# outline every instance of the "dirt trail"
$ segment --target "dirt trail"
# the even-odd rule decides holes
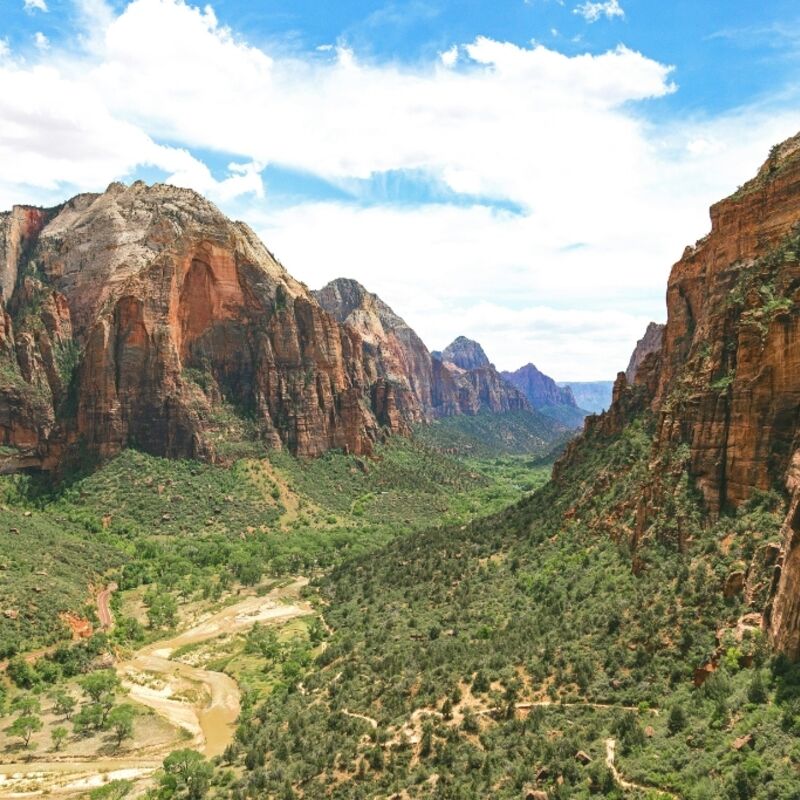
[[[514,705],[517,710],[528,710],[539,707],[546,708],[587,708],[607,710],[619,710],[632,711],[636,713],[647,713],[655,716],[659,716],[659,709],[651,708],[643,710],[637,706],[631,706],[619,704],[596,703],[583,701],[571,702],[565,702],[548,700],[519,702]],[[502,707],[493,707],[476,711],[476,716],[490,716],[502,711]]]
[[[193,746],[209,757],[222,753],[233,738],[235,720],[239,712],[240,693],[236,682],[225,674],[190,666],[170,659],[170,655],[181,646],[205,641],[221,634],[235,633],[249,628],[257,622],[282,622],[313,613],[311,606],[299,598],[299,592],[309,581],[299,577],[290,585],[275,589],[261,597],[250,596],[201,620],[189,629],[173,637],[149,644],[116,667],[132,699],[151,708],[175,725],[190,732]],[[137,757],[74,759],[66,758],[47,762],[27,761],[0,765],[0,798],[27,797],[48,793],[73,795],[115,779],[144,779],[158,769],[165,753]],[[107,589],[100,593],[107,600],[111,593]]]
[[[111,583],[104,589],[99,592],[96,596],[96,604],[101,627],[103,630],[110,631],[113,627],[113,616],[110,607],[110,600],[112,593],[118,589],[117,583]]]
[[[355,719],[359,719],[366,722],[374,729],[378,729],[378,724],[377,720],[368,716],[350,711],[345,709],[340,712],[347,716]]]
[[[611,772],[615,782],[622,789],[628,791],[638,791],[646,794],[653,793],[676,800],[680,800],[679,796],[671,792],[656,787],[639,784],[624,779],[616,766],[615,760],[616,756],[616,740],[613,738],[608,738],[605,743],[606,745],[606,765]]]

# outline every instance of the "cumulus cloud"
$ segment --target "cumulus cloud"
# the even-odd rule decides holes
[[[454,45],[454,46],[440,53],[440,58],[443,64],[448,67],[451,67],[455,65],[458,59],[459,52],[458,51],[458,46]]]
[[[605,53],[570,56],[542,46],[524,47],[483,37],[456,45],[425,64],[375,63],[343,45],[304,57],[259,49],[220,23],[209,5],[199,9],[178,0],[134,0],[117,14],[102,0],[79,0],[84,26],[83,53],[51,51],[39,64],[0,58],[0,160],[0,207],[14,201],[55,201],[72,191],[99,188],[144,166],[162,171],[169,180],[201,190],[233,214],[252,223],[295,275],[315,287],[338,275],[352,275],[385,297],[435,347],[462,333],[482,338],[499,366],[512,367],[529,360],[563,378],[611,377],[624,363],[648,318],[663,318],[664,279],[683,246],[706,232],[707,206],[750,176],[771,145],[800,127],[800,114],[791,108],[754,108],[707,121],[683,120],[656,128],[635,112],[636,101],[659,99],[677,90],[672,68],[622,45]],[[272,204],[261,171],[269,164],[313,175],[351,192],[354,181],[378,181],[383,173],[420,176],[474,202],[445,205],[411,205],[303,202],[283,208]],[[198,154],[211,152],[229,166],[213,172]]]
[[[26,12],[40,11],[45,13],[49,10],[45,0],[24,0],[24,8]]]
[[[588,0],[575,8],[573,12],[585,18],[588,22],[592,23],[597,21],[604,16],[608,19],[619,18],[624,18],[625,13],[618,0],[606,0],[603,2],[594,2]]]
[[[50,44],[47,36],[41,32],[36,32],[34,36],[34,42],[37,48],[41,50],[45,50],[49,49]]]

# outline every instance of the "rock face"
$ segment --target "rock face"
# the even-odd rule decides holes
[[[415,332],[384,303],[354,281],[336,280],[315,295],[289,275],[245,224],[231,221],[195,192],[139,182],[132,185],[112,184],[103,194],[84,194],[52,209],[18,207],[0,216],[0,472],[30,467],[53,469],[78,452],[105,459],[130,445],[161,456],[218,459],[236,437],[312,457],[333,448],[365,454],[388,432],[407,432],[412,424],[443,415],[528,408],[524,397],[502,380],[476,345],[481,364],[470,370],[434,359]]]
[[[554,380],[537,369],[534,364],[530,363],[513,372],[505,372],[501,373],[504,378],[523,393],[533,408],[571,428],[578,428],[582,426],[584,419],[588,413],[579,408],[576,402],[571,388],[559,386]]]
[[[632,354],[625,374],[628,383],[633,384],[640,366],[646,357],[652,353],[658,353],[661,348],[665,326],[666,325],[650,322],[642,339],[639,340]]]
[[[441,354],[431,353],[413,330],[383,301],[354,280],[340,278],[313,293],[320,305],[341,323],[358,334],[363,344],[366,362],[375,365],[384,378],[394,387],[395,402],[403,412],[404,418],[415,422],[462,414],[474,415],[484,411],[498,413],[530,409],[523,395],[504,380],[490,363],[479,343],[460,336]],[[462,364],[476,364],[472,368]]]
[[[776,148],[757,176],[734,195],[711,208],[712,233],[686,251],[671,273],[667,294],[668,315],[655,383],[653,405],[660,415],[658,441],[663,447],[670,441],[688,442],[691,449],[690,469],[712,512],[743,502],[756,488],[766,490],[783,481],[797,442],[798,416],[800,408],[800,260],[797,227],[800,222],[800,136]]]
[[[333,447],[357,453],[368,452],[384,430],[403,431],[415,417],[416,408],[393,378],[390,363],[366,348],[359,333],[324,311],[306,288],[291,277],[244,224],[229,221],[216,208],[192,191],[138,182],[129,187],[115,183],[101,195],[81,195],[52,210],[19,208],[0,216],[0,281],[3,302],[0,332],[0,442],[10,453],[3,468],[54,467],[66,450],[79,447],[104,458],[131,444],[158,455],[215,458],[221,414],[229,412],[253,422],[263,442],[311,457]]]
[[[340,323],[344,324],[359,334],[364,347],[367,363],[375,366],[381,376],[395,386],[395,393],[408,418],[415,422],[430,419],[434,411],[432,388],[432,358],[427,348],[413,329],[376,295],[367,291],[361,284],[352,279],[340,278],[331,282],[321,289],[312,292],[318,303]]]
[[[568,387],[572,392],[578,407],[593,413],[601,413],[609,407],[612,399],[613,381],[591,381],[587,382],[561,382],[557,385],[563,387]]]
[[[443,352],[433,354],[441,360],[447,363],[453,364],[463,370],[470,370],[490,367],[492,366],[482,347],[479,343],[464,336],[458,336]]]
[[[641,535],[666,498],[659,495],[660,471],[677,451],[694,485],[701,490],[710,516],[738,506],[759,490],[788,490],[791,499],[773,585],[771,606],[765,610],[765,626],[778,650],[800,659],[800,134],[775,148],[755,179],[711,209],[711,232],[693,247],[688,247],[671,272],[667,293],[668,316],[661,347],[640,358],[632,383],[620,372],[609,411],[589,424],[587,432],[613,433],[646,408],[656,420],[651,469],[651,489],[639,501],[634,539]],[[574,456],[574,446],[564,457]]]

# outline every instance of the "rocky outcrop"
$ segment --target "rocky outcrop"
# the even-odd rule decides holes
[[[625,373],[627,381],[630,385],[634,383],[639,368],[647,356],[653,353],[658,353],[661,348],[665,326],[666,325],[650,322],[642,339],[638,340]]]
[[[793,658],[800,658],[800,434],[800,135],[774,148],[757,177],[711,209],[711,233],[685,252],[672,270],[667,289],[668,317],[661,346],[639,359],[632,385],[620,374],[609,411],[587,424],[587,435],[614,433],[646,408],[652,415],[655,431],[649,479],[637,503],[634,544],[668,504],[676,483],[666,479],[668,471],[685,474],[702,493],[709,516],[714,518],[727,508],[736,508],[759,490],[789,490],[791,500],[765,624],[776,647]],[[577,444],[566,456],[574,457]]]
[[[386,433],[410,431],[411,425],[445,415],[527,409],[525,398],[501,379],[484,355],[474,370],[435,360],[412,329],[384,303],[354,281],[337,280],[315,294],[292,278],[245,224],[228,220],[211,204],[192,191],[137,182],[130,186],[114,183],[102,194],[82,194],[52,209],[17,207],[0,218],[0,472],[27,467],[52,468],[77,451],[104,459],[131,445],[161,456],[218,459],[234,437],[312,457],[333,448],[367,454]]]
[[[772,641],[778,650],[794,660],[800,659],[800,451],[795,451],[787,477],[787,488],[791,494],[788,513],[781,532],[782,545],[774,575],[772,591],[773,599],[767,610],[765,621]]]
[[[383,301],[354,280],[340,278],[313,293],[320,305],[338,320],[359,335],[365,349],[367,363],[375,363],[384,376],[395,386],[395,396],[406,417],[416,422],[463,414],[474,415],[484,411],[495,413],[531,410],[523,395],[501,377],[486,356],[480,344],[460,336],[442,353],[431,353],[412,329]]]
[[[264,443],[310,457],[333,447],[356,453],[367,453],[385,429],[402,432],[414,419],[416,404],[408,402],[384,361],[366,349],[359,333],[324,311],[306,288],[291,277],[245,224],[232,222],[196,193],[168,186],[114,184],[101,195],[81,195],[51,210],[16,208],[1,218],[3,243],[0,280],[6,302],[3,332],[4,379],[0,388],[0,435],[3,444],[46,468],[58,461],[64,449],[79,446],[103,458],[130,444],[159,455],[214,458],[219,455],[214,441],[222,411],[252,422]]]
[[[434,356],[447,363],[452,364],[463,370],[470,370],[493,367],[483,349],[479,343],[464,336],[459,336],[441,353],[434,353]]]
[[[323,288],[312,293],[319,304],[339,322],[348,326],[359,334],[367,355],[366,362],[374,366],[383,378],[395,386],[395,393],[409,420],[416,422],[430,419],[434,412],[432,392],[432,358],[427,348],[413,329],[376,295],[367,291],[361,284],[351,279],[341,278],[330,282]]]
[[[677,441],[689,443],[691,454],[690,469],[713,514],[728,504],[737,506],[756,489],[768,489],[783,482],[795,444],[800,416],[800,238],[800,136],[774,149],[758,176],[732,196],[711,208],[712,232],[686,252],[672,270],[667,291],[668,317],[652,407],[659,413],[658,447]]]
[[[537,369],[534,364],[530,363],[513,372],[501,372],[503,378],[523,393],[532,407],[543,414],[573,429],[581,427],[588,412],[579,408],[572,391],[568,386],[559,386],[554,380]]]

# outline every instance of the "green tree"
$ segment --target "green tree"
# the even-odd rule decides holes
[[[201,800],[208,791],[213,768],[199,752],[189,749],[181,749],[170,754],[163,762],[163,773],[160,779],[159,795],[166,800],[170,798],[181,798],[185,800]]]
[[[91,800],[121,800],[129,794],[134,787],[133,782],[128,780],[115,780],[94,789],[88,795]]]
[[[78,713],[74,715],[72,722],[74,732],[79,735],[86,735],[92,730],[98,730],[102,728],[104,721],[104,716],[103,707],[96,703],[92,703],[82,707]]]
[[[169,594],[165,592],[156,590],[150,590],[145,597],[145,602],[148,609],[148,621],[151,629],[158,629],[168,627],[174,627],[177,622],[177,604],[174,598]]]
[[[59,751],[63,745],[68,736],[68,732],[66,728],[62,726],[57,726],[51,730],[51,738],[54,750]]]
[[[81,687],[95,706],[99,707],[100,713],[100,727],[104,726],[114,705],[116,695],[121,686],[119,678],[113,670],[107,669],[91,673],[79,681]]]
[[[99,703],[104,695],[112,694],[116,694],[121,686],[120,680],[116,673],[110,669],[104,669],[90,673],[79,680],[79,683],[82,689],[92,702]]]
[[[135,708],[129,704],[122,704],[112,709],[108,715],[107,722],[108,727],[112,730],[118,747],[120,746],[125,739],[132,738],[134,727],[134,720],[136,713]]]
[[[6,673],[12,682],[21,689],[32,689],[39,681],[39,676],[30,664],[21,656],[16,656],[9,660]]]
[[[30,740],[33,734],[41,730],[43,726],[42,720],[37,716],[31,714],[18,717],[14,721],[6,730],[9,735],[13,737],[22,739],[25,748],[29,747]]]
[[[668,718],[667,725],[668,730],[671,735],[674,735],[682,730],[686,727],[687,721],[686,714],[682,706],[676,704],[671,707]]]
[[[11,704],[11,711],[21,716],[35,715],[41,713],[41,706],[38,698],[28,694],[21,694],[14,698]]]
[[[53,701],[53,709],[54,713],[68,720],[70,720],[76,706],[76,699],[69,693],[64,690],[58,690],[52,693],[51,698]]]
[[[756,669],[747,690],[747,697],[750,702],[756,704],[762,704],[766,702],[768,698],[767,690],[763,678],[761,670]]]

